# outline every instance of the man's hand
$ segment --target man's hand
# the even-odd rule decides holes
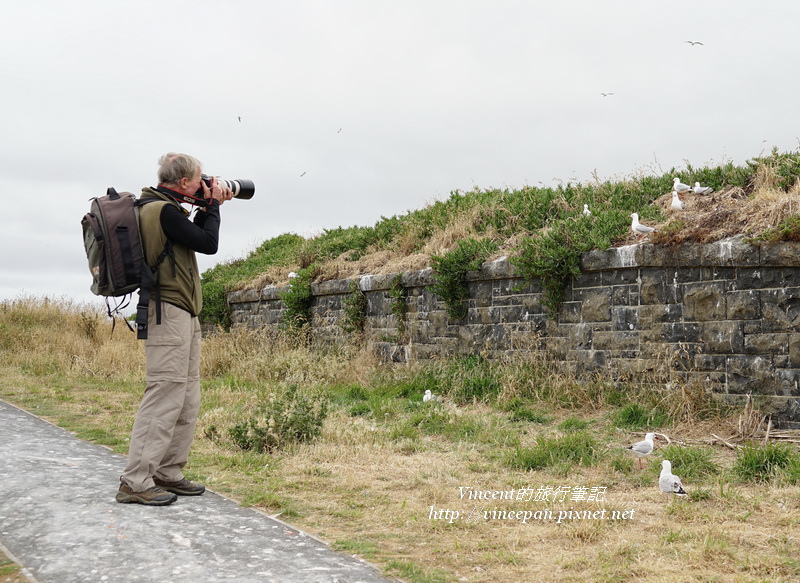
[[[204,197],[208,200],[212,198],[217,200],[221,204],[230,199],[233,198],[233,192],[229,189],[220,184],[216,177],[211,177],[211,188],[209,188],[203,180],[202,184],[204,193]]]

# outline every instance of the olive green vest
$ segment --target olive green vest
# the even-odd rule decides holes
[[[158,272],[161,300],[177,306],[197,316],[202,308],[202,291],[199,271],[195,252],[184,245],[173,242],[174,261],[169,256],[160,264]],[[165,204],[174,204],[185,214],[186,212],[180,205],[152,188],[147,187],[142,190],[142,198],[157,198],[165,202],[152,202],[140,207],[140,229],[146,262],[152,267],[166,246],[167,238],[161,226],[160,217]],[[151,299],[156,299],[156,290],[152,290]]]

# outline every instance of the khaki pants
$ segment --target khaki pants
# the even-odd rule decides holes
[[[149,307],[148,339],[144,341],[147,369],[147,386],[135,419],[129,447],[128,462],[121,479],[135,491],[142,491],[154,486],[153,477],[168,481],[176,481],[183,478],[182,469],[187,461],[200,406],[200,389],[199,374],[201,333],[198,318],[173,305],[162,302],[161,325],[156,325],[155,302],[151,301]]]

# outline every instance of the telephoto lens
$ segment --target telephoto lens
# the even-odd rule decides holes
[[[217,176],[217,181],[224,187],[230,189],[233,193],[233,197],[241,199],[248,200],[254,196],[255,188],[253,181],[244,179],[229,180],[221,179]],[[211,189],[211,178],[203,173],[202,178],[206,185]],[[202,186],[197,192],[198,195],[203,195]]]

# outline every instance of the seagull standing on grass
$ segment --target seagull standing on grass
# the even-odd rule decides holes
[[[584,204],[584,207],[582,213],[585,216],[591,216],[592,213],[591,212],[588,207],[588,204]]]
[[[667,494],[673,493],[679,496],[686,496],[687,494],[682,485],[680,478],[672,474],[671,463],[669,460],[662,460],[662,468],[659,480],[659,486],[661,491]]]
[[[673,190],[672,195],[671,209],[676,210],[682,210],[685,208],[685,204],[679,197],[677,192]]]
[[[655,433],[647,433],[644,440],[636,443],[626,448],[628,450],[639,459],[639,467],[642,468],[642,458],[646,457],[651,454],[654,448],[654,443]]]
[[[678,177],[674,177],[674,185],[673,190],[674,190],[681,194],[688,192],[693,189],[689,185],[682,183]]]
[[[711,187],[701,186],[699,182],[695,182],[695,184],[691,191],[697,194],[710,194],[715,190]]]
[[[656,231],[656,229],[639,223],[638,213],[631,213],[632,220],[631,229],[633,233],[637,235],[640,239],[644,236]]]
[[[431,390],[427,388],[423,397],[423,402],[438,401],[439,401],[439,397],[436,395],[432,394]]]

